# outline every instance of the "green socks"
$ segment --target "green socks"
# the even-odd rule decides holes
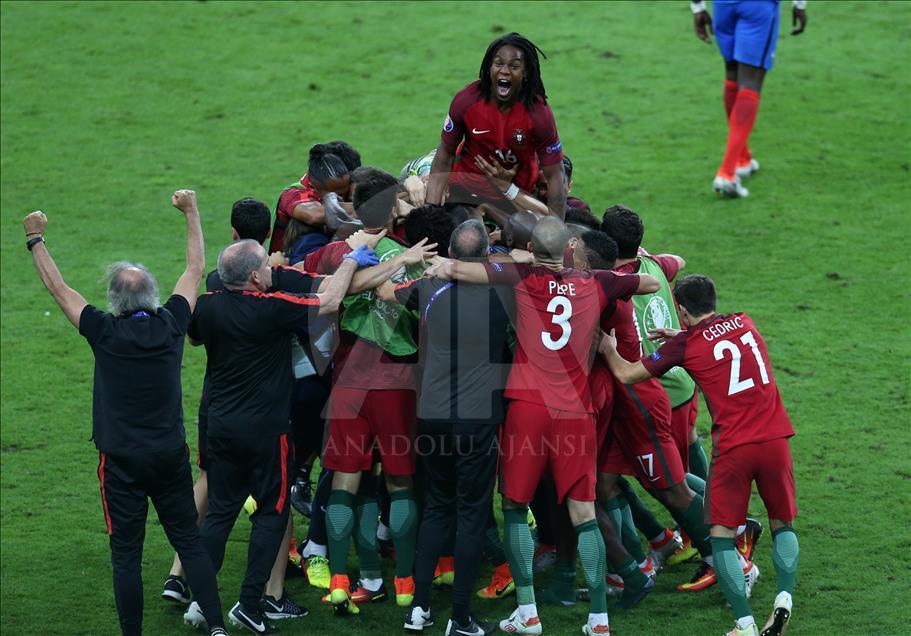
[[[773,552],[772,556],[777,578],[778,592],[786,592],[793,594],[799,557],[799,545],[795,529],[788,527],[784,527],[773,532]]]
[[[622,540],[622,515],[620,509],[620,496],[609,499],[603,503],[604,509],[606,510],[614,525],[618,539]]]
[[[376,541],[376,533],[378,521],[378,508],[376,498],[372,496],[365,496],[357,495],[356,500],[357,528],[355,539],[360,567],[360,576],[367,579],[376,579],[382,576]]]
[[[404,578],[412,576],[417,538],[418,520],[417,508],[411,489],[390,492],[390,528],[396,553],[395,577]]]
[[[687,472],[685,476],[687,485],[690,489],[704,498],[705,486],[705,480],[697,475]]]
[[[634,487],[625,479],[621,477],[617,483],[622,492],[622,494],[630,508],[635,525],[646,537],[651,538],[664,533],[665,526],[659,522],[652,512],[640,498]]]
[[[495,568],[507,562],[507,560],[497,526],[494,525],[486,529],[484,540],[483,554],[491,563]]]
[[[672,515],[677,522],[690,538],[692,544],[699,552],[703,558],[712,554],[712,546],[709,541],[709,528],[704,519],[703,508],[703,499],[700,495],[696,494],[687,509],[682,513],[671,510]]]
[[[557,560],[552,574],[548,588],[543,592],[540,598],[542,602],[558,605],[566,607],[574,605],[576,600],[575,595],[575,590],[576,568],[574,556],[572,561]]]
[[[534,554],[534,542],[527,521],[527,513],[525,509],[517,510],[509,509],[504,511],[504,546],[517,592],[517,601],[519,605],[535,604],[532,569]]]
[[[624,546],[628,553],[640,563],[646,560],[641,543],[633,518],[630,507],[625,498],[618,498],[620,501],[620,512],[622,520],[622,530],[621,539]]]
[[[718,581],[724,596],[734,611],[737,619],[753,616],[745,591],[745,581],[738,554],[735,548],[735,539],[711,537],[711,543],[714,567]]]
[[[354,525],[354,495],[344,490],[332,490],[327,503],[326,514],[326,521],[328,540],[328,547],[330,566],[330,572],[334,574],[347,574],[347,564],[349,541]]]
[[[590,613],[607,613],[607,604],[605,584],[605,565],[606,555],[604,542],[595,520],[590,520],[575,527],[578,543],[578,549],[590,597]]]
[[[689,445],[688,452],[689,472],[703,480],[707,480],[708,470],[708,466],[707,459],[701,444],[701,440],[697,438],[696,441]]]

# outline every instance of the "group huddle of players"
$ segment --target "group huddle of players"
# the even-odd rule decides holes
[[[676,589],[695,593],[718,583],[735,614],[734,636],[783,634],[790,616],[798,556],[795,497],[788,438],[794,434],[776,387],[764,342],[748,315],[715,313],[715,284],[706,276],[686,276],[672,285],[686,261],[675,254],[651,255],[642,245],[644,222],[634,210],[615,204],[598,219],[584,202],[571,196],[573,166],[564,152],[542,83],[537,47],[515,32],[493,41],[481,63],[478,79],[453,97],[438,148],[406,165],[398,177],[362,164],[359,153],[342,141],[312,147],[307,174],[283,191],[277,203],[269,248],[273,265],[294,267],[315,276],[332,274],[350,251],[370,249],[378,262],[373,286],[345,298],[338,323],[311,324],[295,349],[295,443],[299,470],[291,502],[311,519],[308,541],[290,548],[314,586],[329,590],[323,600],[340,616],[360,613],[360,606],[386,598],[378,554],[394,555],[396,603],[408,609],[404,629],[420,633],[434,624],[427,594],[414,575],[422,506],[414,442],[423,407],[419,371],[430,307],[452,285],[485,285],[509,292],[508,378],[500,389],[506,415],[496,426],[498,477],[483,485],[503,498],[503,541],[488,503],[490,523],[478,540],[495,570],[491,582],[476,594],[489,600],[516,594],[517,608],[497,626],[506,633],[542,634],[538,602],[567,607],[586,599],[590,606],[583,634],[609,634],[608,596],[630,609],[647,598],[659,570],[701,557],[696,575]],[[778,591],[771,617],[760,631],[747,600],[760,573],[751,556],[764,526],[746,515],[754,480],[769,514]],[[472,616],[465,596],[455,594],[446,636],[489,634],[497,628]],[[266,241],[261,222],[249,222],[266,207],[249,199],[236,204],[235,238]],[[434,584],[462,587],[452,539],[435,559]],[[270,578],[266,618],[292,618],[306,613]],[[699,385],[712,420],[712,459],[710,468],[695,429]],[[633,477],[674,518],[675,529],[661,524],[625,477]],[[446,280],[421,304],[407,300],[414,280]],[[457,250],[456,243],[483,223],[482,257]],[[184,599],[186,593],[178,561],[165,586],[165,598]],[[361,576],[349,579],[348,558],[350,538],[355,537]],[[205,395],[200,416],[200,467],[205,469]],[[311,501],[310,467],[319,456],[323,472]],[[536,593],[532,576],[550,570],[549,587]],[[576,589],[576,554],[581,561],[587,588]],[[294,538],[290,526],[276,568]],[[478,330],[489,326],[483,313],[477,316]]]

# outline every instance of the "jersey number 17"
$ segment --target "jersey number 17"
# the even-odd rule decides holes
[[[720,361],[725,358],[725,352],[731,352],[731,365],[728,395],[733,395],[749,389],[755,386],[753,378],[740,379],[741,357],[741,348],[729,340],[722,340],[715,345],[713,352],[715,360]],[[762,384],[769,384],[769,379],[765,363],[752,332],[745,332],[740,339],[741,343],[750,347],[758,365]]]

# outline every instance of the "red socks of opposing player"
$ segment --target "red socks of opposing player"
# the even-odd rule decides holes
[[[741,88],[738,90],[735,82],[726,81],[724,95],[726,110],[730,99],[732,104],[729,114],[729,132],[724,159],[717,174],[725,179],[734,180],[736,166],[748,163],[750,158],[747,142],[757,114],[760,94],[750,89]]]

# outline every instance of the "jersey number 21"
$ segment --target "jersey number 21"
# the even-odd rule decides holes
[[[740,379],[741,349],[731,341],[725,340],[717,342],[713,350],[714,358],[718,361],[723,360],[727,351],[731,353],[731,368],[728,395],[733,395],[751,388],[755,385],[753,378]],[[741,336],[740,341],[744,345],[749,345],[756,360],[760,373],[762,384],[769,384],[768,373],[755,339],[751,332],[746,332]]]

